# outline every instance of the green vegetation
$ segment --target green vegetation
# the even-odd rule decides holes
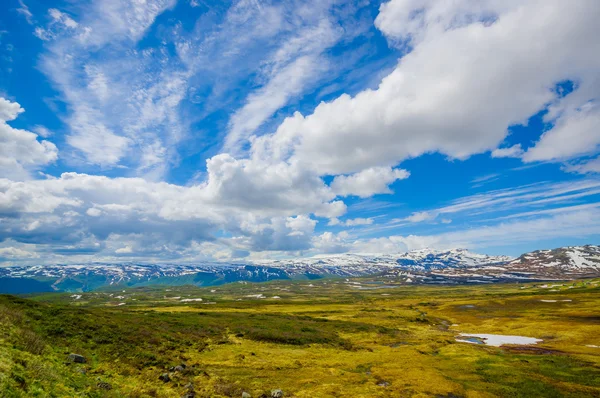
[[[193,390],[196,397],[241,397],[244,391],[257,398],[279,387],[287,397],[542,397],[600,397],[600,290],[598,280],[529,284],[462,286],[400,286],[387,288],[377,279],[361,278],[353,280],[283,281],[260,284],[238,283],[211,288],[155,286],[76,294],[44,294],[30,297],[0,296],[0,397],[181,397]],[[455,342],[459,332],[519,335],[544,339],[539,345],[496,347]],[[84,355],[86,363],[69,362],[69,353]],[[167,372],[169,381],[158,380]]]

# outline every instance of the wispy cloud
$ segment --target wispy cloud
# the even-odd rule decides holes
[[[23,0],[19,0],[19,6],[16,10],[19,14],[23,15],[23,16],[30,25],[34,24],[34,22],[33,15],[29,9],[29,7],[25,4]]]
[[[574,209],[531,219],[506,222],[472,228],[466,228],[444,233],[428,235],[393,235],[386,237],[348,241],[344,242],[347,251],[380,252],[398,252],[426,248],[446,249],[459,247],[473,249],[503,248],[526,242],[541,241],[559,238],[568,238],[586,236],[600,236],[600,210],[596,207]]]

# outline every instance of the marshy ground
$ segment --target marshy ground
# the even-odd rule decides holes
[[[0,295],[0,389],[2,397],[181,397],[189,392],[191,382],[196,397],[241,397],[244,391],[256,398],[280,388],[287,397],[600,397],[600,288],[597,280],[544,283],[461,286],[391,286],[369,278],[350,280],[319,280],[257,284],[241,283],[208,288],[164,286],[71,294],[48,294],[24,298]],[[543,340],[534,345],[504,345],[499,347],[456,341],[460,333],[523,336]],[[86,364],[68,362],[70,352],[85,356]],[[168,373],[169,382],[158,379]],[[173,367],[184,363],[185,369]]]

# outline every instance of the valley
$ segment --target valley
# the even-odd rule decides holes
[[[432,286],[385,283],[379,275],[362,277],[256,283],[241,281],[214,287],[176,286],[117,287],[92,292],[70,293],[45,293],[26,297],[0,296],[0,389],[6,397],[44,396],[71,397],[271,397],[281,393],[286,397],[578,397],[592,397],[600,395],[600,348],[599,331],[600,279],[546,282]],[[82,355],[84,363],[72,362],[68,354]]]

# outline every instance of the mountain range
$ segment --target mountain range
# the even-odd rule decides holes
[[[464,249],[456,249],[444,251],[425,249],[396,254],[340,254],[281,260],[266,260],[243,263],[166,264],[106,263],[15,266],[0,268],[0,293],[25,293],[59,291],[78,292],[110,287],[159,285],[186,285],[209,286],[241,281],[256,282],[286,279],[317,279],[327,277],[346,277],[376,276],[399,283],[421,284],[489,283],[515,280],[520,281],[573,279],[600,276],[600,246],[588,245],[530,252],[515,259],[507,256],[492,256],[474,253]]]

